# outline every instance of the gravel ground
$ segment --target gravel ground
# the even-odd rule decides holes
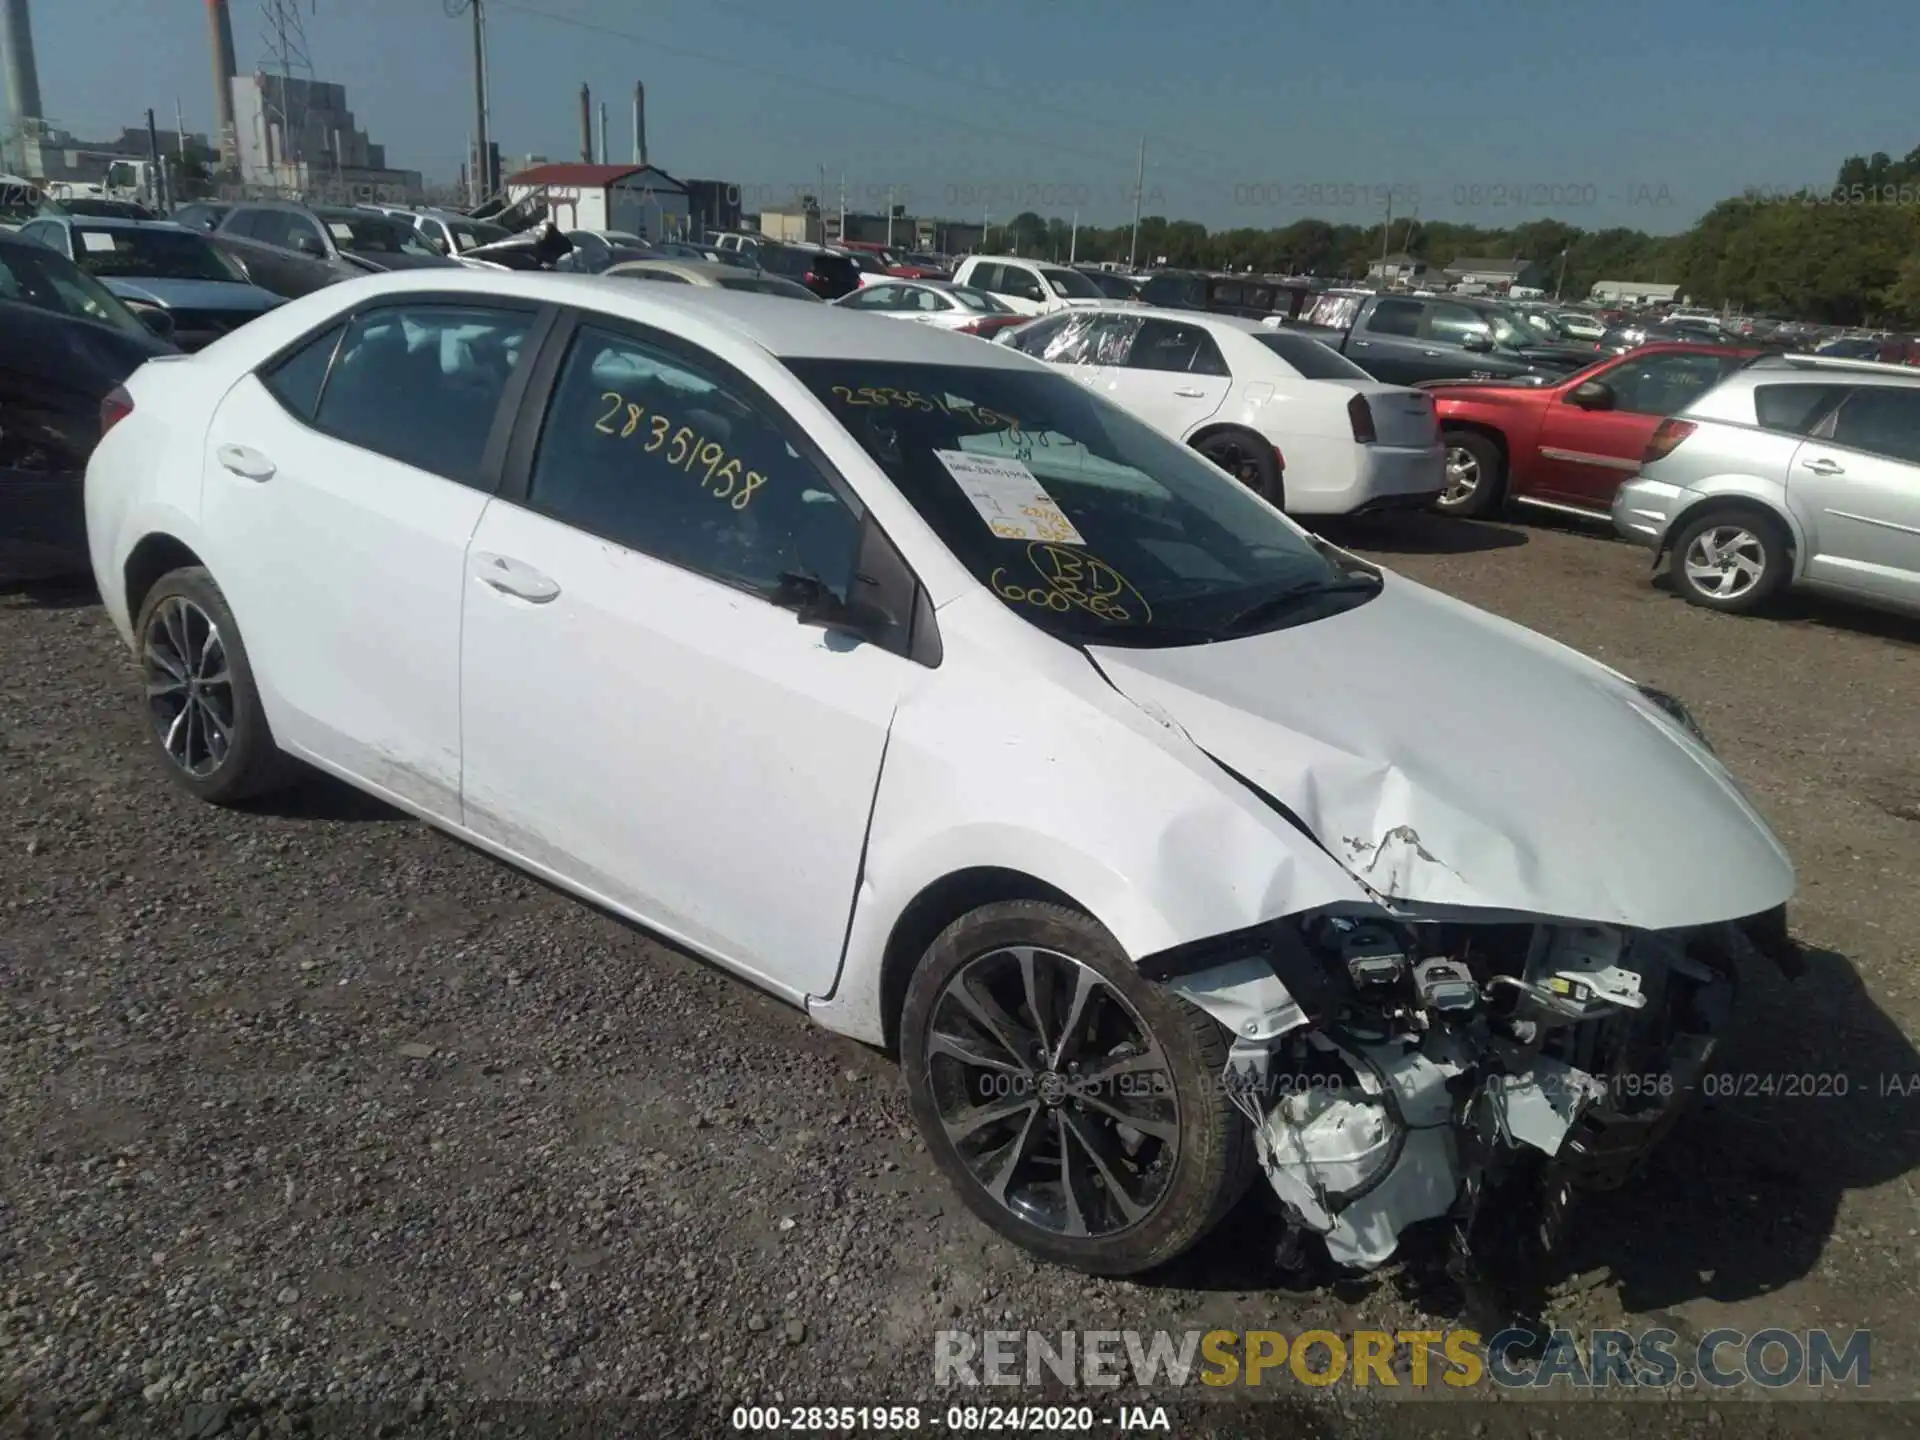
[[[894,1065],[734,980],[345,788],[318,779],[249,814],[200,807],[164,784],[143,750],[124,654],[92,597],[46,590],[0,597],[0,1318],[0,1429],[41,1434],[511,1433],[573,1422],[583,1433],[722,1434],[734,1403],[1033,1402],[1038,1392],[934,1392],[931,1337],[937,1329],[1413,1327],[1420,1302],[1391,1281],[1300,1295],[1277,1288],[1265,1261],[1269,1222],[1253,1202],[1174,1273],[1144,1283],[1101,1281],[1031,1264],[968,1217],[915,1139]],[[1757,976],[1725,1064],[1748,1094],[1702,1103],[1638,1182],[1585,1213],[1554,1315],[1568,1324],[1873,1328],[1873,1394],[1916,1399],[1917,1113],[1915,942],[1920,913],[1920,626],[1820,605],[1765,623],[1706,615],[1646,582],[1644,554],[1589,532],[1410,519],[1356,528],[1350,541],[1413,576],[1555,636],[1688,701],[1791,848],[1802,876],[1794,920],[1810,966],[1797,986]],[[1920,1412],[1902,1404],[1557,1405],[1387,1402],[1378,1390],[1289,1386],[1251,1411],[1172,1392],[1098,1397],[1103,1419],[1122,1401],[1167,1403],[1177,1434],[1468,1435],[1893,1433]]]

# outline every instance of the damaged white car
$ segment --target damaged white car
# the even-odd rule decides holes
[[[1448,1222],[1469,1265],[1490,1234],[1551,1227],[1572,1186],[1612,1183],[1660,1136],[1707,1063],[1739,971],[1785,943],[1790,860],[1679,704],[1561,646],[1317,541],[1204,459],[1020,353],[841,310],[534,275],[434,272],[372,279],[298,300],[196,356],[148,364],[110,402],[86,484],[90,544],[103,597],[142,669],[153,749],[181,785],[217,803],[260,792],[302,759],[713,959],[858,1039],[899,1047],[918,1121],[940,1166],[989,1225],[1043,1257],[1102,1273],[1138,1272],[1182,1253],[1263,1175],[1293,1227],[1346,1265],[1378,1266],[1416,1221]]]

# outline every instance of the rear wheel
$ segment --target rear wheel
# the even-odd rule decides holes
[[[136,624],[149,734],[165,770],[176,783],[202,800],[224,806],[288,783],[295,772],[294,764],[274,744],[234,617],[207,569],[198,566],[171,571],[157,581],[144,599]]]
[[[1504,494],[1505,462],[1498,446],[1483,435],[1467,431],[1447,431],[1444,436],[1446,452],[1446,484],[1435,505],[1443,513],[1471,517],[1489,514],[1498,507]]]
[[[1193,443],[1196,450],[1277,508],[1284,508],[1283,472],[1273,446],[1251,432],[1227,429],[1207,435]]]
[[[1751,613],[1785,586],[1789,578],[1788,541],[1783,527],[1770,517],[1748,510],[1710,510],[1685,524],[1672,546],[1670,570],[1676,589],[1690,603],[1731,613]]]
[[[1199,1240],[1244,1192],[1255,1162],[1246,1122],[1221,1085],[1228,1040],[1215,1021],[1143,978],[1105,930],[1085,915],[1062,906],[1021,900],[984,906],[950,925],[926,952],[908,987],[901,1029],[901,1053],[915,1119],[939,1167],[975,1214],[1004,1236],[1044,1259],[1093,1273],[1134,1274],[1172,1260]]]

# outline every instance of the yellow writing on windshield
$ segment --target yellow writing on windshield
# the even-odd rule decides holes
[[[1011,603],[1031,605],[1063,614],[1075,607],[1109,623],[1151,623],[1153,613],[1144,596],[1112,566],[1078,548],[1036,541],[1028,546],[1027,556],[1040,584],[1022,584],[1008,576],[1006,567],[995,568],[989,581],[996,593]]]

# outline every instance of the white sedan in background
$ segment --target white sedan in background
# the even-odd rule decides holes
[[[152,359],[106,400],[84,490],[93,573],[129,657],[152,755],[185,792],[225,804],[285,782],[298,758],[711,959],[864,1043],[898,1046],[914,1119],[935,1162],[978,1217],[1040,1258],[1100,1273],[1138,1273],[1187,1251],[1263,1172],[1287,1214],[1344,1265],[1384,1263],[1403,1229],[1471,1198],[1504,1234],[1539,1227],[1548,1187],[1489,1184],[1537,1155],[1598,1164],[1549,1172],[1556,1186],[1601,1182],[1656,1138],[1701,1071],[1751,931],[1782,936],[1793,867],[1675,699],[1313,537],[1195,453],[1042,363],[989,343],[763,295],[562,275],[440,269],[371,276],[290,301],[195,355]],[[1603,1079],[1631,1062],[1672,1083],[1615,1124]],[[1484,1227],[1459,1227],[1456,1260],[1472,1267]]]
[[[842,307],[916,322],[939,328],[991,338],[1002,329],[1023,323],[1030,318],[1016,311],[988,292],[946,281],[892,279],[873,282],[832,302]]]
[[[1432,398],[1423,391],[1379,382],[1337,352],[1307,337],[1237,317],[1116,304],[1055,314],[1001,333],[996,340],[1066,369],[1091,389],[1194,448],[1289,514],[1341,515],[1426,506],[1445,488],[1445,458]]]

